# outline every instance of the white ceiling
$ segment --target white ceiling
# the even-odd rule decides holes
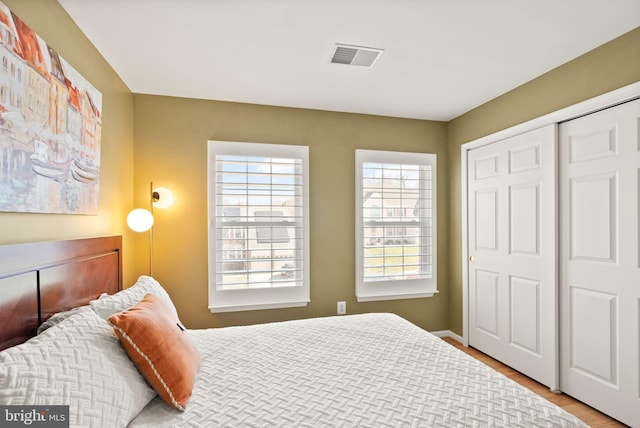
[[[162,95],[447,121],[560,65],[640,25],[640,0],[57,0],[134,93]],[[335,43],[381,48],[385,51],[372,68],[330,64]]]

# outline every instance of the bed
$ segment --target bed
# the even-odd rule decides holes
[[[132,286],[122,290],[121,237],[100,238],[15,245],[0,247],[0,320],[3,327],[0,337],[0,387],[0,405],[69,405],[70,426],[191,427],[408,427],[494,426],[515,427],[580,427],[587,426],[578,419],[436,337],[394,314],[379,313],[317,318],[249,326],[198,330],[183,329],[170,297],[155,279],[143,275]],[[145,325],[143,334],[134,333],[142,319],[157,325],[161,338],[177,335],[179,347],[152,339],[155,329]],[[177,356],[167,361],[158,360],[175,352]]]

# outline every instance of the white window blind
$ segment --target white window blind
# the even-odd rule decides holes
[[[361,150],[356,150],[356,157],[356,239],[357,265],[356,294],[359,301],[396,299],[432,296],[436,291],[436,208],[435,189],[436,155],[430,154]]]
[[[304,305],[309,301],[308,223],[308,147],[298,146],[221,142],[210,142],[209,174],[210,228],[209,238],[210,308],[214,312],[296,306]]]

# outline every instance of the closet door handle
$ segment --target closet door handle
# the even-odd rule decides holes
[[[473,255],[469,257],[469,261],[472,262],[476,261],[475,260],[474,256]]]

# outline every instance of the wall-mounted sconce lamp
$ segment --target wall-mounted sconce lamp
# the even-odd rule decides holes
[[[153,277],[153,230],[154,218],[153,214],[154,208],[164,209],[172,205],[173,201],[173,193],[168,189],[161,187],[154,189],[152,181],[150,184],[150,210],[139,208],[132,210],[127,217],[127,224],[129,228],[136,232],[144,232],[149,231],[149,243],[150,247],[149,268],[149,274]]]
[[[153,207],[162,209],[167,208],[171,206],[173,202],[173,193],[169,189],[161,187],[155,188],[157,189],[152,189],[152,210]]]

